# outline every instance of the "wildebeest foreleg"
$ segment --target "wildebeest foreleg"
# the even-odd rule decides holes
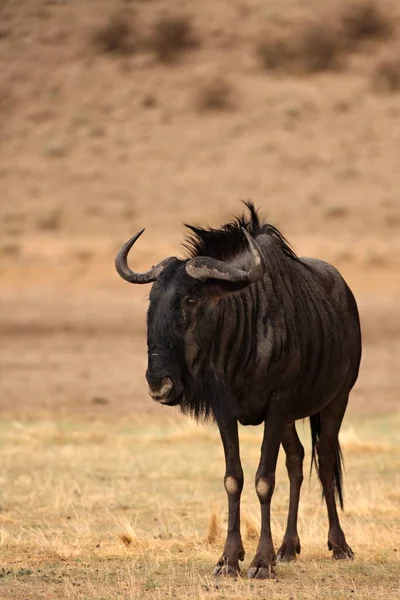
[[[235,576],[240,573],[239,560],[243,562],[245,553],[242,542],[240,530],[240,499],[243,486],[243,472],[240,459],[239,450],[238,428],[236,420],[230,420],[227,422],[219,423],[219,427],[225,453],[226,469],[224,481],[225,487],[228,497],[228,506],[229,510],[228,521],[228,532],[222,555],[215,567],[214,571],[214,575],[231,575]]]
[[[297,522],[300,491],[303,480],[303,471],[304,449],[299,439],[294,422],[290,422],[285,425],[282,441],[282,445],[286,454],[286,465],[290,482],[290,491],[289,510],[286,529],[281,546],[278,552],[277,557],[278,561],[291,561],[296,559],[296,553],[300,554],[300,542],[297,530]]]
[[[262,579],[274,577],[274,567],[276,559],[271,533],[270,520],[270,511],[271,501],[275,485],[275,473],[278,454],[284,427],[284,422],[273,417],[265,421],[264,436],[261,451],[261,457],[258,469],[256,475],[256,489],[261,508],[261,530],[260,537],[256,553],[251,563],[248,573],[248,578],[257,578]]]

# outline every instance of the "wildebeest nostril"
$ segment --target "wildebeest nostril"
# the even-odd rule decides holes
[[[150,384],[149,387],[149,393],[152,398],[157,401],[160,401],[167,398],[173,387],[173,382],[169,377],[165,377],[162,381],[161,385],[156,387]]]

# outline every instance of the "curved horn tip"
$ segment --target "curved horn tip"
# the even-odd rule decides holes
[[[144,227],[143,229],[138,232],[133,236],[131,237],[129,241],[133,240],[134,238],[135,240],[135,241],[144,233],[145,229]]]
[[[126,249],[128,249],[128,251],[143,233],[146,229],[144,228],[138,232],[126,241],[118,253],[117,257]]]

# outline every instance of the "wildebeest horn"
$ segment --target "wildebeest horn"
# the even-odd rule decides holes
[[[265,271],[265,261],[259,246],[246,230],[242,228],[244,234],[248,243],[251,254],[252,262],[250,269],[246,271],[233,266],[225,262],[209,257],[196,257],[188,261],[186,265],[186,270],[189,275],[197,280],[216,279],[238,283],[242,283],[244,286],[258,281],[262,278]]]
[[[115,259],[115,266],[118,273],[123,279],[131,283],[142,284],[154,282],[167,265],[177,259],[173,257],[166,258],[148,271],[144,273],[136,273],[129,268],[127,261],[127,257],[131,248],[144,231],[144,229],[142,229],[123,245]]]

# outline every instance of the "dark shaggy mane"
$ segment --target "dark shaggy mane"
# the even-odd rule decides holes
[[[231,222],[224,225],[217,229],[210,228],[206,229],[185,224],[186,227],[191,230],[190,234],[186,236],[185,248],[189,251],[190,258],[201,256],[206,256],[225,261],[229,260],[245,249],[247,249],[247,243],[242,228],[246,229],[251,236],[255,238],[261,234],[267,234],[274,238],[274,239],[285,255],[293,259],[297,259],[297,256],[281,232],[271,224],[266,222],[260,222],[260,217],[257,210],[252,202],[248,201],[244,202],[248,209],[249,216],[244,214],[234,218]]]
[[[208,372],[198,379],[191,377],[186,380],[188,384],[183,401],[180,404],[180,409],[183,414],[189,415],[199,422],[216,422],[221,423],[230,418],[231,414],[230,408],[232,404],[230,400],[230,393],[223,382],[221,378],[214,373]]]

